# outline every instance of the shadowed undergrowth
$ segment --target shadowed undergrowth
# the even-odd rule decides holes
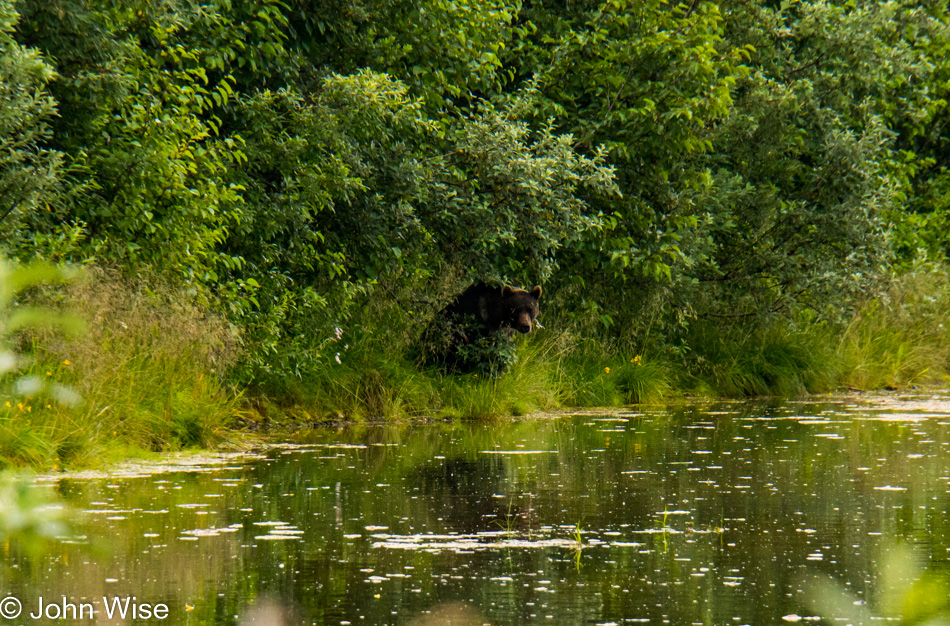
[[[231,427],[303,426],[337,420],[367,421],[430,418],[492,419],[571,406],[603,406],[660,401],[682,393],[725,396],[792,395],[846,388],[861,390],[945,381],[950,363],[950,341],[945,324],[950,307],[950,284],[942,271],[917,272],[895,280],[883,298],[862,305],[847,325],[837,326],[810,316],[747,330],[695,323],[686,334],[688,349],[658,348],[646,353],[617,342],[582,338],[577,328],[551,321],[546,329],[518,340],[517,359],[502,376],[454,375],[420,365],[413,347],[412,323],[395,323],[392,309],[378,311],[339,339],[338,352],[300,379],[241,392],[226,382],[228,369],[240,359],[239,342],[224,319],[210,315],[185,294],[153,284],[125,281],[103,271],[92,271],[84,280],[33,296],[37,300],[81,314],[88,330],[72,337],[46,329],[19,335],[19,350],[26,358],[16,374],[21,379],[54,381],[75,396],[68,402],[48,392],[24,393],[8,374],[0,409],[0,458],[5,465],[86,466],[129,455],[220,444]]]

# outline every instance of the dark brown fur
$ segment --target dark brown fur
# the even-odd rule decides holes
[[[481,283],[475,283],[464,291],[442,311],[441,316],[458,320],[470,316],[481,322],[490,333],[503,328],[508,328],[523,333],[530,333],[539,312],[539,300],[542,290],[539,285],[530,292],[510,287],[494,287]]]
[[[530,333],[535,326],[539,310],[539,300],[542,291],[541,287],[535,287],[531,292],[506,286],[495,287],[482,283],[475,283],[460,294],[440,312],[423,337],[427,363],[441,363],[448,370],[462,373],[476,371],[491,371],[496,373],[504,367],[484,362],[488,360],[497,360],[493,354],[499,337],[509,342],[515,333]]]

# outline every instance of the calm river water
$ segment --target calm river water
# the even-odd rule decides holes
[[[140,468],[103,477],[71,477],[40,481],[36,488],[54,490],[81,521],[80,537],[60,544],[58,553],[31,558],[8,549],[3,557],[0,596],[10,593],[22,600],[25,615],[40,602],[92,603],[96,614],[82,623],[217,624],[353,624],[742,624],[817,623],[818,616],[807,602],[804,581],[814,577],[838,588],[857,610],[878,612],[887,553],[903,542],[933,571],[950,561],[950,397],[826,398],[804,402],[696,402],[664,407],[596,411],[482,424],[451,423],[318,429],[301,435],[294,442],[242,455],[224,455],[211,462]],[[167,619],[108,620],[101,599],[130,596],[137,602],[168,605]],[[7,623],[63,623],[22,618]]]

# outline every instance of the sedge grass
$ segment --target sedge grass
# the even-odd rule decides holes
[[[684,393],[725,396],[773,395],[788,396],[845,388],[868,389],[941,382],[950,370],[950,284],[945,271],[938,268],[896,277],[883,297],[866,301],[848,323],[838,326],[809,314],[750,327],[694,323],[689,330],[686,349],[656,345],[647,355],[611,341],[582,338],[569,326],[517,339],[517,359],[502,376],[456,375],[420,365],[412,350],[413,333],[384,317],[364,320],[358,331],[341,340],[338,354],[277,389],[251,388],[242,393],[226,383],[225,373],[240,355],[228,324],[194,304],[185,294],[156,284],[130,283],[102,271],[49,296],[86,319],[87,333],[67,338],[44,330],[20,337],[20,350],[30,358],[16,375],[51,381],[75,394],[74,403],[48,392],[16,395],[8,383],[0,400],[0,465],[93,465],[117,458],[182,448],[214,446],[226,438],[230,427],[288,424],[295,427],[333,420],[371,421],[428,418],[488,420],[569,406],[608,406],[659,401]]]
[[[839,338],[836,353],[840,370],[840,384],[855,389],[868,389],[933,383],[944,379],[950,371],[950,280],[945,270],[930,267],[918,269],[893,280],[882,298],[867,302],[844,329]]]
[[[103,271],[90,271],[90,275],[60,291],[44,294],[86,320],[86,333],[65,337],[42,329],[22,338],[28,366],[18,373],[28,379],[56,381],[56,388],[70,391],[69,402],[48,392],[8,395],[0,402],[0,456],[10,464],[47,465],[89,465],[110,455],[108,449],[121,449],[123,455],[208,446],[220,440],[224,429],[239,409],[240,396],[222,382],[221,375],[235,355],[235,344],[225,323],[208,315],[178,291],[124,281]]]

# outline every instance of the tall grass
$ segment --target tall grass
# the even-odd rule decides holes
[[[858,389],[897,387],[921,383],[925,384],[945,380],[950,368],[950,280],[945,270],[937,268],[922,268],[893,280],[882,298],[868,301],[840,334],[835,354],[838,364],[840,385]]]
[[[837,389],[866,390],[945,382],[950,366],[950,283],[946,270],[939,268],[920,268],[916,271],[893,278],[882,293],[859,304],[853,316],[844,324],[819,321],[815,315],[803,314],[796,319],[776,321],[750,329],[746,326],[730,328],[711,324],[696,324],[688,338],[691,359],[686,366],[685,387],[693,384],[703,392],[729,396],[774,395],[786,396]]]
[[[295,384],[285,387],[280,395],[269,395],[266,390],[256,390],[251,401],[262,417],[278,424],[285,422],[340,420],[395,420],[425,417],[487,419],[556,407],[560,404],[555,385],[556,368],[547,357],[543,343],[524,342],[518,347],[518,359],[503,376],[490,376],[483,374],[452,375],[438,368],[422,366],[407,345],[400,350],[385,347],[376,337],[366,334],[346,346],[337,359],[331,358]]]
[[[155,282],[132,282],[100,270],[90,270],[85,280],[33,296],[80,314],[86,321],[87,333],[66,337],[50,331],[34,331],[19,337],[19,352],[30,357],[15,375],[24,379],[57,381],[34,392],[19,390],[8,379],[0,390],[0,465],[92,465],[117,456],[217,444],[230,428],[289,424],[295,427],[332,420],[489,419],[571,406],[603,406],[660,401],[682,393],[729,396],[794,395],[838,389],[868,389],[947,381],[950,364],[950,284],[946,272],[938,268],[914,272],[894,279],[882,298],[868,299],[847,324],[836,325],[808,312],[790,320],[742,326],[695,322],[679,346],[656,344],[647,355],[634,348],[636,337],[599,339],[581,336],[575,327],[548,320],[549,328],[517,340],[517,360],[500,376],[448,374],[436,367],[424,367],[415,349],[420,323],[411,315],[399,316],[392,303],[367,312],[339,337],[328,358],[298,379],[282,381],[279,387],[237,390],[225,383],[228,370],[240,357],[237,340],[228,324],[195,304],[187,294]]]
[[[680,384],[702,395],[714,395],[735,397],[768,395],[789,396],[826,391],[834,387],[837,374],[834,352],[833,330],[826,324],[806,320],[776,321],[753,328],[729,328],[708,324],[697,323],[689,335],[689,354]]]
[[[565,406],[599,406],[660,400],[673,390],[668,367],[661,361],[580,341],[569,329],[556,332],[545,330],[517,339],[517,359],[498,377],[479,372],[460,375],[447,373],[438,367],[423,367],[412,348],[412,331],[390,325],[384,337],[365,330],[375,325],[364,320],[357,335],[340,338],[340,352],[292,386],[284,387],[276,394],[257,389],[252,395],[257,411],[270,423],[347,419],[360,420],[393,420],[419,418],[455,418],[485,420],[554,409]]]
[[[62,309],[74,311],[86,321],[87,332],[68,338],[47,330],[34,331],[20,338],[21,350],[29,359],[23,373],[27,378],[56,381],[61,387],[71,389],[75,400],[66,403],[45,393],[19,395],[7,394],[0,403],[0,461],[15,464],[89,465],[110,456],[209,445],[220,439],[222,430],[238,411],[240,396],[224,385],[222,377],[236,356],[236,343],[225,321],[208,315],[183,292],[150,284],[130,282],[100,270],[90,270],[84,279],[55,291],[47,290],[33,298],[57,302]]]
[[[559,366],[561,373],[559,382],[564,403],[573,406],[612,406],[624,404],[653,402],[661,400],[673,391],[673,380],[669,360],[661,356],[649,356],[637,353],[631,349],[617,346],[613,343],[578,339],[573,333],[567,332],[559,340],[563,346]]]

